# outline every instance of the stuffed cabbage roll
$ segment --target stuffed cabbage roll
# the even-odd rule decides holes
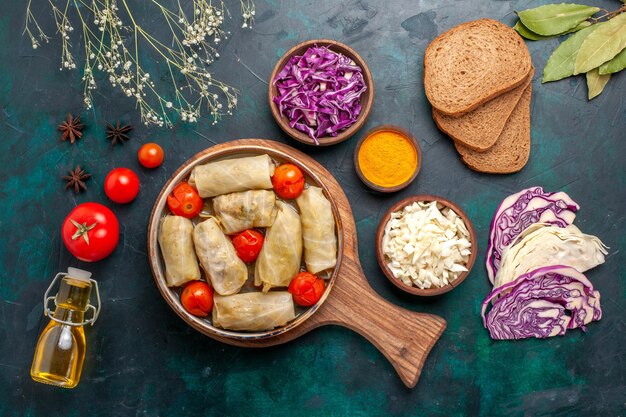
[[[213,288],[219,295],[229,295],[237,293],[245,283],[248,277],[248,273],[246,265],[237,255],[232,243],[224,234],[220,228],[215,218],[210,218],[198,224],[197,224],[193,231],[193,241],[197,255],[203,268],[211,282]]]
[[[178,216],[167,216],[160,220],[159,238],[158,239],[165,265],[165,275],[168,287],[172,287],[179,286],[187,282],[200,279],[200,272],[192,240],[193,226],[190,220],[184,217]]]
[[[266,154],[257,156],[232,159],[226,159],[196,166],[191,173],[189,183],[197,189],[200,197],[204,198],[216,196],[240,191],[270,189],[272,188],[271,176],[273,175],[275,167],[270,157]]]
[[[292,278],[299,272],[303,247],[300,217],[293,207],[281,201],[277,201],[278,212],[272,226],[266,229],[265,241],[256,262],[255,269],[255,285],[263,285],[263,291],[267,292],[270,288],[288,286]]]
[[[218,196],[213,199],[213,207],[215,214],[218,218],[226,234],[231,234],[255,227],[267,227],[271,226],[276,215],[276,197],[273,191],[263,190],[249,190],[251,191],[240,192],[222,195]]]
[[[212,317],[214,326],[237,331],[245,330],[250,331],[257,331],[270,330],[287,323],[295,318],[294,304],[290,293],[285,291],[279,291],[270,293],[252,292],[226,296],[215,295]]]
[[[335,231],[335,221],[330,203],[323,194],[322,189],[318,187],[310,186],[302,192],[296,200],[298,207],[299,207],[303,230],[304,258],[307,270],[314,274],[327,269],[334,267],[337,261],[337,239]]]

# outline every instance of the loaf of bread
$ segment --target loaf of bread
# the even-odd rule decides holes
[[[485,152],[477,152],[455,141],[455,146],[464,163],[473,170],[486,173],[494,173],[501,174],[517,172],[523,168],[529,159],[531,141],[530,132],[530,108],[532,88],[532,84],[529,84],[524,91],[521,98],[512,113],[496,143]]]
[[[433,107],[433,117],[439,129],[448,135],[456,142],[468,148],[478,152],[485,152],[495,144],[503,130],[507,121],[518,103],[527,86],[531,83],[534,72],[532,68],[524,84],[487,102],[475,109],[459,117],[445,116]]]
[[[492,19],[481,19],[459,25],[435,38],[426,50],[424,61],[424,86],[426,95],[431,104],[440,114],[457,117],[473,110],[492,99],[523,84],[527,79],[532,66],[530,54],[522,38],[510,27]]]

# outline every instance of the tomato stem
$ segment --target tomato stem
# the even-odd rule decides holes
[[[86,222],[81,224],[72,219],[70,219],[71,222],[77,229],[71,238],[72,240],[76,240],[82,236],[85,241],[88,246],[89,242],[88,232],[94,228],[98,224],[95,221],[92,225],[88,226]]]

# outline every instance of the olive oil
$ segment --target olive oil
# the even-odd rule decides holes
[[[70,268],[70,272],[61,279],[58,294],[54,297],[46,298],[46,315],[50,315],[51,320],[42,332],[37,344],[31,369],[31,377],[35,381],[66,388],[74,388],[80,380],[85,355],[86,345],[85,335],[83,326],[89,322],[94,323],[98,310],[89,304],[93,280],[89,279],[90,274],[80,270]],[[53,314],[48,310],[47,303],[50,298],[54,298],[56,308]],[[91,320],[85,321],[85,312],[92,307],[95,313]]]

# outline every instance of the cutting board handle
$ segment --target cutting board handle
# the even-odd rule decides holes
[[[347,256],[342,263],[340,277],[335,284],[332,295],[313,318],[318,326],[332,324],[346,327],[360,334],[376,346],[390,362],[406,386],[411,388],[416,385],[425,361],[431,349],[446,328],[446,321],[438,316],[410,311],[386,301],[371,288],[358,262]]]

